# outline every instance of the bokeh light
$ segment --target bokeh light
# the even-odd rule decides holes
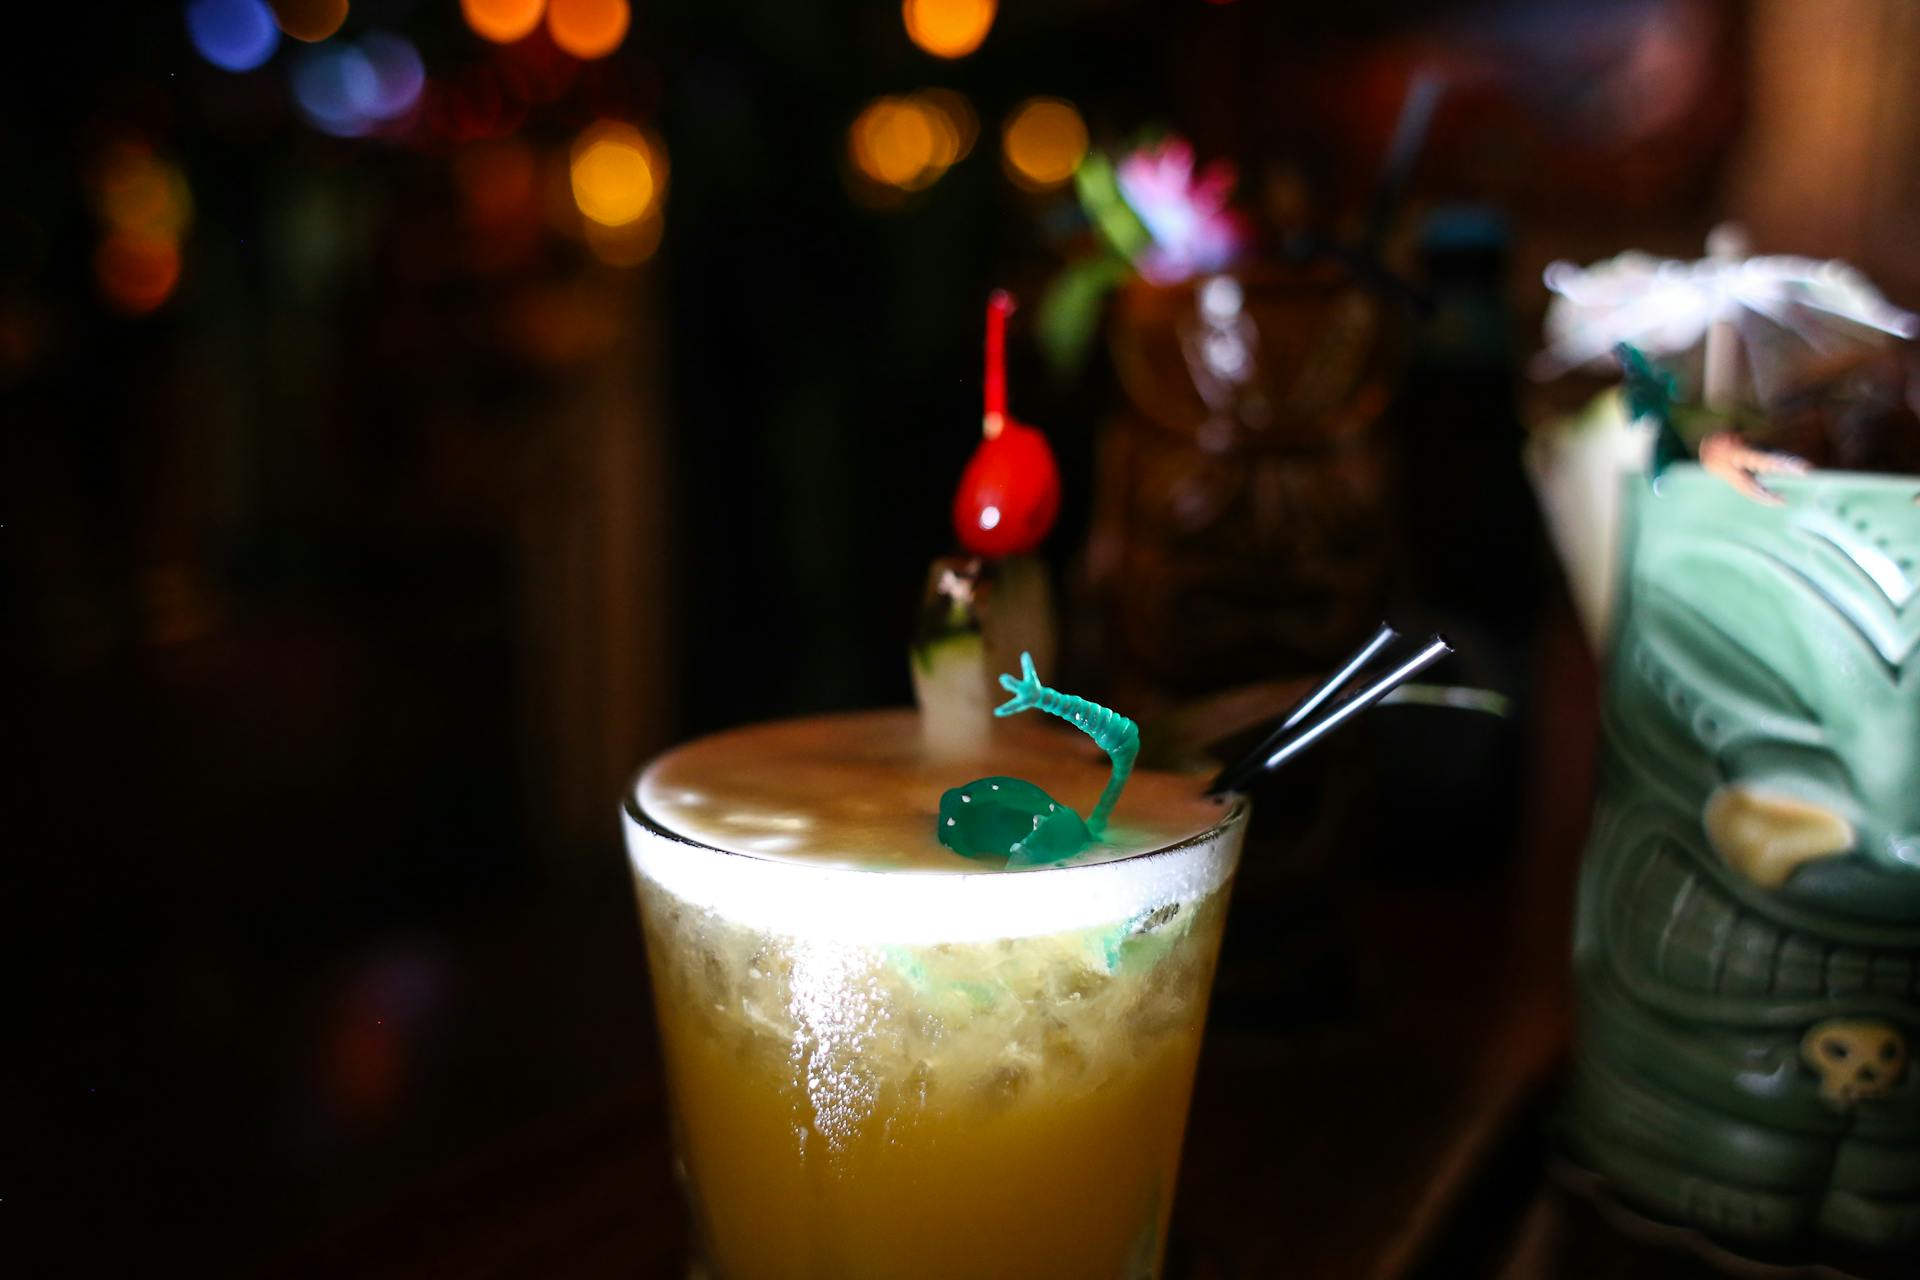
[[[293,39],[311,43],[322,42],[338,32],[349,13],[349,0],[271,0],[271,8],[279,29]]]
[[[423,62],[413,44],[404,37],[390,32],[372,31],[362,37],[357,44],[374,72],[375,88],[372,98],[361,105],[368,115],[384,122],[397,120],[411,110],[419,101],[426,79]]]
[[[405,38],[391,33],[373,32],[355,44],[332,43],[305,52],[292,70],[291,85],[295,102],[307,120],[320,131],[339,137],[363,137],[404,116],[418,101],[425,81],[424,68],[416,49]]]
[[[1066,101],[1050,98],[1032,98],[1021,104],[1008,118],[1003,129],[1003,153],[1009,175],[1024,189],[1039,191],[1058,186],[1072,177],[1087,153],[1088,131],[1077,109]]]
[[[253,70],[265,63],[277,48],[280,32],[273,15],[263,0],[190,0],[185,9],[185,19],[190,38],[196,49],[209,63],[228,71],[239,73]]]
[[[957,59],[973,52],[983,42],[993,23],[997,7],[997,0],[902,0],[902,18],[910,39],[925,52],[946,59]]]
[[[964,95],[950,89],[934,88],[903,97],[882,97],[869,104],[848,128],[848,153],[854,172],[871,186],[853,191],[856,198],[879,208],[898,203],[876,187],[907,193],[926,189],[969,153],[978,134],[978,117]]]
[[[361,109],[359,104],[370,101],[379,93],[375,72],[365,55],[349,44],[315,49],[305,54],[294,65],[290,79],[293,97],[303,116],[318,130],[339,137],[358,137],[370,131],[375,123]]]
[[[934,161],[936,144],[935,126],[923,106],[900,98],[881,98],[864,110],[853,126],[853,155],[862,170],[877,181],[908,190],[923,185],[922,178]]]
[[[936,161],[943,170],[963,159],[971,152],[978,135],[978,117],[969,100],[962,93],[946,88],[932,88],[913,94],[914,99],[937,114],[940,124]]]
[[[184,172],[171,161],[155,153],[144,140],[124,139],[106,144],[88,171],[95,209],[104,237],[94,253],[94,275],[102,295],[112,308],[132,316],[156,310],[173,292],[181,275],[181,242],[192,220],[192,198]]]
[[[658,248],[663,234],[664,219],[653,215],[619,226],[607,226],[590,220],[585,227],[585,238],[589,247],[600,260],[612,266],[625,267],[638,266],[651,258]]]
[[[528,35],[539,25],[545,9],[545,0],[461,0],[462,12],[468,24],[475,33],[490,41],[505,44],[517,41]]]
[[[181,262],[178,245],[172,239],[114,231],[101,244],[95,253],[94,264],[96,279],[103,296],[112,307],[126,314],[139,315],[154,311],[171,295],[180,278]]]
[[[95,169],[93,184],[97,212],[109,230],[147,239],[178,240],[185,232],[192,218],[192,199],[184,174],[173,164],[153,154],[144,144],[124,142],[108,146]]]
[[[620,227],[637,221],[653,210],[663,185],[664,171],[659,161],[661,153],[634,126],[603,121],[588,129],[575,143],[571,154],[570,177],[575,204],[586,218],[605,227]]]
[[[630,8],[628,0],[548,0],[546,19],[549,33],[554,44],[567,53],[584,60],[598,59],[614,52],[624,40],[630,25]]]

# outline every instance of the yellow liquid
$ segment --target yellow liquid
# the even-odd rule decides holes
[[[702,1264],[714,1280],[900,1280],[911,1278],[1143,1280],[1159,1275],[1187,1106],[1229,886],[1221,877],[1150,912],[1009,937],[862,939],[781,927],[683,898],[644,873],[637,877],[679,1146]],[[642,781],[642,805],[667,793],[697,797],[707,825],[698,833],[771,831],[805,838],[780,847],[783,860],[918,868],[864,873],[894,877],[976,869],[934,842],[931,816],[940,789],[988,772],[1040,773],[1008,764],[1005,746],[980,767],[928,766],[914,751],[910,716],[830,717],[726,735],[669,755]],[[1125,829],[1136,838],[1176,842],[1222,818],[1193,780],[1166,775],[1149,782]],[[893,808],[834,817],[844,791],[811,805],[806,782],[852,778]],[[1046,785],[1056,795],[1105,780],[1090,760],[1063,771],[1056,753]],[[924,808],[917,825],[888,826],[892,812]],[[1220,839],[1238,842],[1237,821]]]

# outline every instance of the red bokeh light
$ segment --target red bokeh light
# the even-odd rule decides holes
[[[115,232],[103,241],[96,252],[94,266],[97,283],[106,301],[117,310],[130,315],[145,314],[157,309],[173,292],[180,278],[181,256],[175,241],[162,237]]]

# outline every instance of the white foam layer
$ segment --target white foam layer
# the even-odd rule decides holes
[[[776,860],[721,850],[678,837],[640,818],[632,801],[623,815],[628,847],[636,872],[677,898],[747,927],[792,937],[860,944],[932,944],[1040,936],[1108,925],[1172,904],[1194,902],[1223,885],[1235,866],[1244,833],[1247,804],[1237,799],[1218,825],[1199,836],[1170,847],[1109,862],[1009,872],[952,873],[868,870]]]

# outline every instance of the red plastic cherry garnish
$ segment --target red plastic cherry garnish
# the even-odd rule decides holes
[[[1061,477],[1044,434],[1009,417],[1006,412],[1004,349],[1005,323],[1015,304],[1006,291],[996,291],[989,299],[986,345],[985,409],[982,441],[964,470],[953,503],[953,522],[960,541],[967,551],[984,556],[1009,556],[1031,552],[1044,539],[1058,513]]]
[[[1045,437],[1033,428],[1006,419],[998,436],[983,440],[963,472],[953,506],[953,522],[961,544],[971,553],[986,556],[1010,556],[1033,551],[1049,532],[1059,508],[1060,484],[1057,466]]]

